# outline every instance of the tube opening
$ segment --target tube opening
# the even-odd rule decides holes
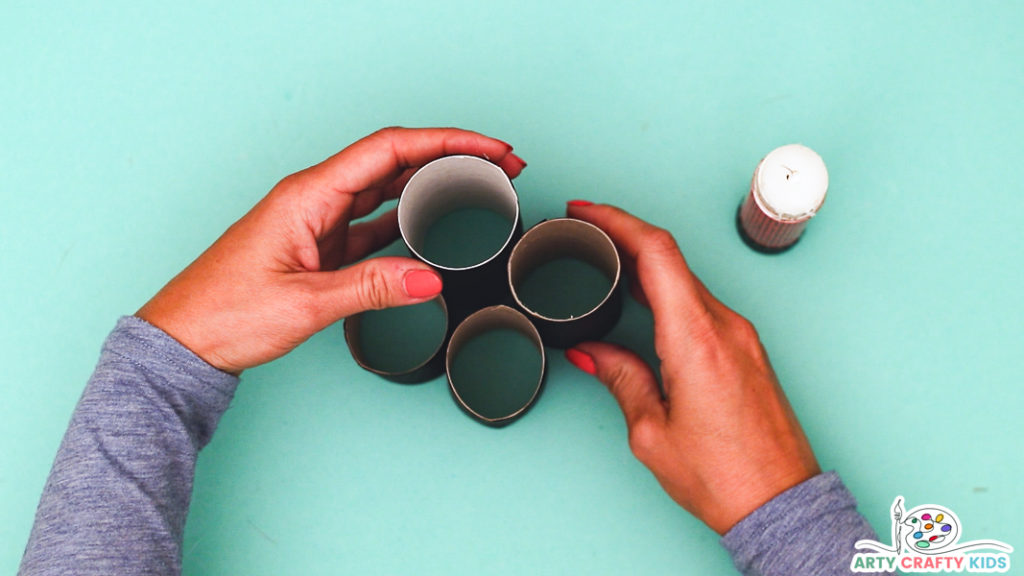
[[[344,324],[345,339],[353,358],[360,367],[389,379],[401,382],[421,382],[437,376],[443,371],[443,365],[440,361],[448,330],[448,311],[444,299],[439,296],[433,300],[415,305],[369,311],[348,317]]]
[[[539,333],[530,321],[518,311],[505,306],[492,306],[476,312],[460,324],[453,334],[447,353],[447,372],[452,395],[463,410],[482,423],[494,426],[501,426],[509,423],[524,413],[535,401],[541,391],[545,367],[545,354]]]
[[[406,186],[398,206],[398,219],[403,240],[416,257],[440,269],[463,270],[478,267],[497,257],[513,241],[519,219],[518,198],[510,180],[499,167],[483,159],[471,156],[449,156],[429,163],[415,173]]]
[[[586,316],[598,309],[614,294],[621,272],[621,265],[615,245],[602,230],[588,223],[576,219],[562,218],[542,222],[527,232],[513,250],[509,263],[509,278],[511,290],[518,305],[531,314],[551,322],[569,322]]]

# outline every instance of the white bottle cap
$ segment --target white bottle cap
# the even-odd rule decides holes
[[[825,199],[828,186],[828,175],[826,167],[821,157],[811,149],[799,144],[792,144],[777,148],[768,154],[757,167],[753,181],[753,189],[755,200],[765,214],[779,221],[797,222],[809,219],[819,210]]]

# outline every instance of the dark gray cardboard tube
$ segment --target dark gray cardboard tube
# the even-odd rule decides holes
[[[345,319],[343,329],[346,342],[352,357],[360,367],[394,382],[406,384],[412,384],[421,383],[432,379],[445,372],[445,351],[451,332],[452,323],[446,303],[443,297],[439,295],[432,301],[441,308],[444,320],[444,337],[437,347],[430,356],[408,370],[395,372],[383,370],[368,363],[360,342],[360,334],[362,314],[356,314]],[[416,329],[410,326],[402,326],[401,329]]]
[[[457,155],[440,158],[420,168],[407,183],[398,204],[398,221],[403,240],[412,255],[435,268],[441,274],[444,285],[443,293],[448,303],[454,323],[483,306],[510,302],[505,269],[511,252],[523,229],[517,194],[511,181],[501,168],[484,159],[472,156]],[[431,261],[421,253],[427,232],[432,225],[448,213],[467,208],[480,208],[495,211],[513,223],[501,249],[485,261],[462,268],[450,267]],[[467,238],[465,242],[472,242],[474,238]]]
[[[508,263],[508,282],[516,304],[536,326],[545,344],[555,348],[567,348],[584,341],[600,339],[612,329],[621,315],[622,299],[620,288],[621,264],[617,250],[612,240],[598,227],[580,220],[568,218],[561,218],[543,221],[526,232],[514,248]],[[604,299],[587,313],[571,318],[551,318],[532,310],[521,301],[516,289],[529,273],[544,264],[560,258],[571,258],[584,261],[602,271],[611,281],[611,286]]]
[[[535,326],[522,313],[508,306],[498,305],[481,309],[467,317],[454,331],[451,337],[446,355],[446,370],[451,394],[457,405],[467,414],[479,422],[492,427],[506,426],[523,415],[534,405],[542,390],[546,372],[546,359],[543,342]],[[481,415],[459,395],[459,384],[455,382],[452,376],[452,366],[456,356],[467,342],[483,333],[495,329],[510,329],[518,331],[528,337],[536,347],[541,360],[541,372],[532,395],[526,403],[510,414],[495,418],[491,418]]]

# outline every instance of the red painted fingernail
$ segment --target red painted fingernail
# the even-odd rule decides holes
[[[594,359],[589,355],[576,349],[569,349],[565,351],[565,356],[567,360],[579,369],[591,375],[596,375],[596,365]]]
[[[572,200],[567,202],[568,206],[579,207],[584,207],[593,205],[593,202],[588,201],[584,200]]]
[[[524,168],[528,165],[527,164],[524,160],[517,155],[513,153],[508,154],[512,159],[516,161],[521,165],[520,169]]]
[[[404,277],[403,282],[405,291],[411,298],[423,298],[432,297],[441,293],[443,285],[440,277],[436,272],[429,270],[414,270],[407,273]]]

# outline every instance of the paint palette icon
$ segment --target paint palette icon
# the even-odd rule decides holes
[[[965,552],[985,549],[994,550],[997,554],[983,554],[971,555],[971,562],[983,560],[1009,567],[1009,558],[1004,554],[1013,552],[1013,547],[999,540],[976,540],[960,542],[962,524],[957,516],[948,508],[931,504],[918,506],[905,513],[902,505],[903,497],[899,496],[893,501],[892,546],[873,540],[867,539],[856,541],[855,549],[872,552],[868,554],[857,554],[851,565],[853,572],[870,572],[875,570],[857,568],[871,568],[874,562],[885,555],[893,561],[897,559],[910,560],[915,567],[920,559],[935,555],[957,555],[963,561]]]
[[[956,543],[959,537],[959,522],[956,516],[950,510],[933,505],[916,507],[908,513],[904,525],[911,529],[906,533],[905,540],[910,549],[924,553],[933,553],[946,548]]]

